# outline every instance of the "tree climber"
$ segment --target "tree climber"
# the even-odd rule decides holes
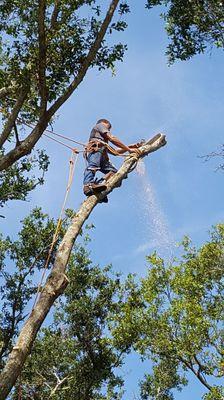
[[[143,143],[138,143],[130,145],[126,145],[121,142],[119,138],[111,134],[110,130],[111,128],[111,124],[108,120],[104,119],[100,119],[93,128],[90,135],[89,141],[86,147],[85,155],[87,162],[87,166],[84,173],[84,186],[83,190],[85,195],[89,196],[95,193],[98,193],[106,189],[106,183],[109,178],[117,172],[116,167],[111,163],[109,158],[108,153],[115,155],[119,155],[126,152],[133,153],[139,153],[138,147]],[[96,180],[95,175],[98,170],[104,174],[105,174],[104,179]],[[115,149],[108,144],[108,141],[115,145],[119,149]]]

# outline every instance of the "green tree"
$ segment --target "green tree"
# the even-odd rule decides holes
[[[117,374],[117,368],[123,364],[124,355],[129,351],[128,346],[121,350],[114,346],[110,330],[110,322],[120,311],[124,295],[128,295],[130,288],[128,282],[124,285],[120,282],[119,274],[113,274],[110,266],[102,268],[93,265],[86,249],[86,244],[89,240],[89,235],[85,234],[82,245],[75,245],[69,261],[67,276],[70,282],[63,296],[56,305],[54,311],[54,322],[40,332],[32,352],[25,365],[11,398],[18,399],[20,392],[25,399],[46,399],[50,396],[55,399],[94,399],[105,400],[121,398],[123,381]],[[1,303],[0,324],[0,371],[4,368],[5,362],[13,346],[20,327],[27,315],[27,307],[31,308],[36,293],[41,272],[47,256],[56,222],[51,219],[37,207],[22,222],[22,227],[15,242],[9,237],[0,239],[0,299]],[[56,246],[51,256],[48,268],[52,267],[60,238],[73,214],[71,210],[67,210]]]
[[[57,400],[75,399],[73,400],[95,399],[102,400],[121,399],[123,380],[117,375],[118,369],[123,363],[124,352],[116,349],[113,345],[109,328],[109,322],[119,311],[123,294],[122,286],[118,275],[113,276],[110,267],[102,268],[92,265],[87,252],[83,246],[77,246],[70,260],[68,275],[70,282],[63,296],[57,304],[54,315],[54,321],[48,328],[44,328],[37,338],[31,355],[28,359],[17,385],[14,395],[16,400],[19,392],[26,399],[37,399],[42,400],[50,398]]]
[[[0,207],[3,207],[7,201],[12,200],[26,200],[29,193],[33,190],[39,185],[44,185],[44,177],[49,165],[49,158],[44,151],[37,150],[36,154],[32,156],[28,157],[24,157],[21,162],[16,162],[10,167],[6,170],[0,172]]]
[[[183,241],[184,251],[182,259],[166,266],[163,259],[154,254],[148,257],[150,267],[147,278],[142,279],[140,287],[134,290],[132,295],[123,306],[123,311],[119,316],[114,334],[121,347],[133,342],[134,347],[145,359],[149,358],[153,363],[152,373],[146,375],[144,380],[141,384],[141,399],[170,400],[174,398],[173,389],[180,389],[187,384],[186,371],[191,372],[208,391],[203,399],[210,400],[222,400],[224,391],[220,381],[224,374],[223,369],[224,352],[223,348],[224,332],[223,328],[224,302],[223,262],[224,258],[224,225],[218,225],[212,232],[210,241],[197,250],[191,244],[188,238]]]
[[[4,367],[4,362],[11,350],[21,324],[27,315],[27,307],[30,301],[37,290],[37,281],[39,272],[45,263],[55,228],[55,221],[51,219],[38,208],[31,211],[31,214],[22,221],[22,228],[18,234],[18,238],[14,240],[9,237],[4,238],[1,234],[0,241],[0,302],[1,306],[0,319],[0,369]],[[60,233],[50,260],[48,268],[51,267],[55,257],[56,248],[65,228],[67,222],[64,221],[62,229]]]
[[[130,10],[125,1],[111,0],[107,7],[97,0],[80,0],[76,1],[54,0],[40,0],[19,2],[5,0],[0,3],[0,30],[1,34],[0,47],[0,109],[3,120],[3,126],[0,136],[0,204],[4,204],[7,200],[18,199],[26,199],[29,192],[35,188],[37,184],[43,183],[43,172],[46,172],[48,163],[42,160],[48,156],[42,152],[42,158],[38,153],[31,157],[29,155],[46,128],[48,124],[52,122],[57,111],[79,86],[89,69],[94,67],[100,70],[108,68],[114,69],[116,60],[122,60],[126,46],[120,43],[114,44],[110,37],[116,31],[123,31],[126,27],[126,22],[121,18]],[[116,10],[117,14],[116,20],[112,21]],[[29,125],[24,130],[24,123]],[[40,170],[40,178],[36,169]]]
[[[148,0],[146,7],[150,9],[154,6],[159,5],[165,6],[166,11],[161,14],[166,23],[166,30],[171,41],[167,49],[167,53],[170,63],[172,63],[176,60],[187,60],[196,54],[205,52],[206,49],[215,46],[218,48],[224,48],[224,4],[222,0],[196,0],[192,1],[180,0]]]

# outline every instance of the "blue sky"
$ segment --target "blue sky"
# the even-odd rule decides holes
[[[223,52],[214,50],[210,53],[198,56],[187,62],[177,62],[173,67],[168,67],[165,55],[167,40],[163,22],[159,17],[159,10],[155,9],[150,12],[144,9],[144,3],[131,0],[132,13],[127,17],[129,26],[126,32],[116,36],[129,45],[123,63],[118,64],[114,78],[110,71],[101,72],[90,71],[82,84],[69,101],[61,108],[54,127],[56,131],[85,142],[93,125],[97,119],[104,117],[112,121],[113,132],[128,144],[143,138],[149,138],[159,131],[165,132],[167,136],[167,146],[154,153],[145,160],[146,178],[142,179],[136,172],[132,173],[119,190],[115,190],[110,196],[108,204],[98,205],[88,221],[95,225],[90,246],[93,261],[104,265],[112,262],[114,269],[125,273],[134,272],[142,276],[147,272],[145,256],[157,248],[158,240],[168,236],[171,250],[167,251],[167,243],[159,249],[164,256],[177,251],[175,245],[185,234],[189,234],[195,243],[199,245],[208,238],[208,232],[211,226],[224,220],[223,199],[223,173],[214,171],[219,161],[215,160],[205,164],[198,156],[206,154],[216,149],[223,141],[224,86],[223,73]],[[52,216],[57,217],[63,198],[67,179],[69,151],[43,138],[38,147],[47,149],[52,159],[45,185],[32,193],[28,203],[9,203],[5,209],[6,219],[1,221],[5,233],[15,235],[21,219],[35,206],[40,206]],[[145,369],[136,356],[132,354],[123,370],[127,378],[127,399],[132,399],[134,391],[137,395],[137,380],[143,376]],[[82,176],[85,165],[81,156],[75,174],[74,183],[68,203],[68,207],[77,209],[83,200],[82,187]],[[204,390],[192,377],[191,385],[174,398],[179,399],[199,398]],[[113,162],[119,167],[122,160],[113,158]],[[148,186],[151,191],[150,198],[145,194]]]

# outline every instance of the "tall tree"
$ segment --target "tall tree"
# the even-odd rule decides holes
[[[141,400],[170,400],[174,398],[173,389],[180,390],[187,382],[186,371],[192,373],[208,392],[203,398],[207,400],[223,400],[224,390],[222,385],[224,352],[223,348],[224,332],[223,328],[224,302],[223,264],[224,256],[224,225],[219,225],[212,231],[210,241],[197,250],[186,237],[183,243],[184,253],[180,260],[168,265],[156,254],[151,255],[148,259],[150,266],[147,277],[142,280],[140,287],[134,289],[132,294],[123,307],[123,312],[119,315],[114,334],[121,348],[132,342],[135,348],[143,358],[152,360],[153,364],[152,373],[147,374],[141,385]]]
[[[122,166],[114,176],[108,180],[107,189],[102,193],[98,195],[92,195],[82,204],[79,210],[72,220],[61,241],[56,253],[53,266],[45,284],[42,289],[39,298],[27,320],[21,330],[16,343],[11,352],[0,376],[0,400],[4,400],[10,392],[18,377],[31,350],[37,334],[44,320],[55,301],[65,290],[68,284],[68,279],[65,274],[73,246],[81,230],[84,223],[87,219],[96,205],[108,194],[115,188],[119,186],[124,178],[135,168],[139,159],[160,148],[166,144],[165,135],[159,134],[147,142],[140,148],[142,154],[134,154],[126,158]]]
[[[165,6],[165,11],[161,14],[166,23],[166,30],[171,41],[168,46],[167,53],[170,63],[172,63],[176,60],[187,60],[196,54],[205,52],[206,48],[210,48],[214,45],[218,48],[224,48],[224,4],[222,0],[196,0],[192,1],[180,0],[147,0],[147,5],[145,6],[149,9],[156,5]]]

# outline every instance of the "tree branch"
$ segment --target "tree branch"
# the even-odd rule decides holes
[[[179,357],[180,361],[189,369],[193,372],[193,373],[204,386],[209,390],[213,389],[212,388],[207,382],[205,378],[202,376],[200,366],[199,367],[197,371],[194,368],[192,363],[188,361],[181,357]]]
[[[64,384],[63,383],[67,380],[68,380],[68,376],[67,376],[62,379],[61,380],[55,371],[54,373],[53,373],[57,380],[57,382],[55,386],[51,391],[50,395],[48,396],[50,397],[54,396],[54,395],[60,386]]]
[[[5,98],[10,92],[12,88],[13,87],[7,87],[7,88],[5,87],[3,88],[1,88],[0,91],[0,99]]]
[[[112,19],[119,2],[119,0],[113,0],[111,3],[107,13],[96,38],[90,49],[88,54],[79,72],[76,77],[73,81],[68,87],[65,91],[63,95],[59,97],[53,105],[41,116],[40,120],[36,126],[25,140],[18,146],[5,155],[0,158],[0,171],[4,170],[10,167],[11,165],[22,157],[30,153],[37,142],[42,135],[48,124],[51,119],[55,113],[65,102],[79,85],[82,81],[88,69],[95,57],[101,45],[106,32],[109,25]]]
[[[6,123],[0,136],[0,148],[2,147],[5,142],[8,138],[14,125],[23,104],[27,96],[28,90],[30,89],[26,88],[22,88],[19,95],[17,100],[12,110],[11,114],[10,114]]]
[[[46,75],[46,40],[45,23],[46,1],[44,0],[39,0],[38,19],[38,31],[39,53],[39,58],[38,62],[39,72],[38,71],[39,77],[39,90],[41,101],[40,108],[40,112],[41,114],[45,112],[46,111],[47,103],[47,98]]]
[[[55,29],[56,27],[58,15],[60,10],[59,5],[60,7],[60,0],[55,0],[55,3],[53,11],[51,17],[51,29]]]
[[[54,264],[35,306],[20,332],[16,345],[13,349],[0,376],[0,400],[4,400],[10,392],[31,350],[33,343],[40,328],[51,307],[56,299],[63,293],[69,281],[65,275],[66,269],[73,246],[75,241],[78,236],[83,225],[95,207],[102,198],[108,194],[135,168],[138,160],[157,150],[166,144],[165,136],[159,133],[140,148],[142,152],[141,155],[134,154],[126,157],[124,163],[118,171],[112,178],[108,180],[106,192],[97,195],[93,195],[83,202],[79,210],[73,219],[62,240],[57,251]]]
[[[8,168],[12,165],[18,160],[22,157],[30,153],[35,145],[42,135],[48,124],[49,120],[46,115],[48,115],[45,113],[39,121],[35,127],[25,140],[21,141],[19,146],[17,146],[5,155],[1,157],[0,158],[0,171],[6,170]]]
[[[64,103],[67,100],[82,81],[88,69],[95,57],[101,45],[106,32],[115,12],[119,2],[119,0],[113,0],[111,3],[104,20],[98,33],[98,34],[87,55],[80,70],[75,78],[65,91],[55,102],[48,111],[52,117],[55,113]]]
[[[16,140],[16,146],[19,146],[20,145],[20,141],[17,127],[16,123],[14,123],[14,129]]]

